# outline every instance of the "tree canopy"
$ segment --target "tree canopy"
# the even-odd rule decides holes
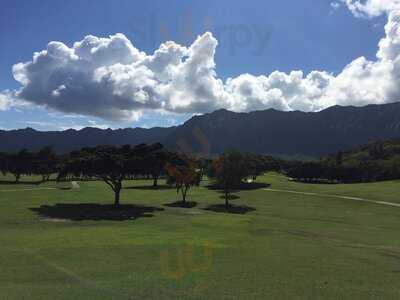
[[[240,187],[242,181],[250,175],[250,165],[248,160],[246,160],[246,156],[236,151],[229,151],[222,154],[212,162],[212,172],[211,176],[215,178],[217,182],[223,190],[225,195],[225,204],[227,208],[229,205],[229,197],[231,192],[236,188]]]
[[[158,157],[163,145],[157,144],[151,145],[141,144],[134,147],[127,145],[121,147],[109,146],[100,146],[92,148],[83,148],[82,150],[72,152],[70,156],[65,162],[60,172],[59,178],[65,177],[69,174],[82,178],[95,178],[104,181],[113,191],[115,195],[114,202],[115,207],[120,206],[120,195],[123,181],[138,174],[144,174],[154,167],[149,165],[154,161],[149,157]]]
[[[166,164],[165,169],[168,176],[168,180],[169,184],[173,185],[177,188],[177,193],[181,192],[182,198],[182,203],[185,204],[188,190],[192,187],[200,184],[201,176],[201,171],[198,167],[198,163],[194,159],[189,157],[185,155],[178,155],[172,159]]]

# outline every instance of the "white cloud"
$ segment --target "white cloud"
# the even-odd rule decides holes
[[[20,107],[27,106],[28,104],[23,101],[20,101],[16,96],[14,91],[6,90],[2,91],[0,91],[0,111],[5,111],[13,107],[17,108]]]
[[[6,93],[0,93],[0,111],[3,111],[8,109],[10,105],[10,100]]]
[[[66,123],[63,117],[57,118],[52,118],[47,121],[40,120],[34,121],[18,121],[19,124],[41,130],[63,130],[72,129],[79,130],[88,127],[103,129],[114,128],[108,124],[103,124],[98,121],[89,119],[79,123],[69,120]]]
[[[92,128],[107,129],[111,127],[111,126],[107,124],[99,124],[97,121],[93,120],[88,120],[88,122]]]
[[[108,38],[88,36],[71,47],[59,42],[50,42],[46,49],[33,55],[32,61],[18,64],[13,67],[14,78],[23,86],[16,94],[19,98],[35,104],[63,112],[98,117],[109,120],[137,120],[147,111],[175,113],[200,113],[209,112],[219,108],[225,108],[237,111],[247,111],[270,108],[285,110],[317,111],[336,104],[345,105],[362,105],[400,101],[400,11],[395,9],[400,0],[370,0],[362,2],[349,0],[340,0],[357,16],[374,16],[384,13],[388,13],[388,21],[385,27],[385,35],[380,42],[375,61],[370,61],[363,57],[358,58],[351,62],[337,75],[322,71],[314,71],[304,75],[302,71],[293,71],[287,74],[279,71],[260,76],[245,74],[223,81],[217,76],[214,58],[218,42],[209,32],[199,36],[189,48],[170,41],[163,44],[152,55],[148,55],[135,48],[123,34],[117,34]]]
[[[257,109],[272,108],[279,110],[292,110],[315,111],[325,107],[322,98],[332,76],[324,72],[312,72],[306,76],[300,71],[293,71],[289,74],[275,71],[268,76],[260,76],[256,77],[249,74],[242,75],[227,81],[227,90],[231,97],[230,107],[234,108],[234,110],[243,111],[248,111]]]
[[[365,1],[357,0],[339,0],[348,6],[351,12],[357,17],[376,17],[381,15],[385,13],[387,14],[391,12],[400,8],[400,0],[363,0]]]
[[[339,9],[341,5],[340,2],[331,2],[331,8],[334,10],[338,10]]]

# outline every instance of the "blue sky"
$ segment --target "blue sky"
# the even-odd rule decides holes
[[[60,41],[71,47],[74,42],[82,40],[87,35],[106,37],[121,32],[131,41],[134,47],[151,55],[161,43],[170,40],[187,47],[206,31],[211,31],[218,42],[215,58],[217,76],[222,80],[248,73],[256,76],[277,71],[289,73],[293,70],[300,70],[307,74],[313,70],[324,71],[334,74],[340,74],[345,66],[360,56],[365,56],[367,60],[376,60],[379,40],[385,35],[384,26],[387,21],[386,14],[376,18],[356,18],[343,4],[337,9],[333,8],[330,0],[284,0],[268,1],[260,0],[238,1],[149,1],[115,0],[103,1],[73,0],[66,1],[48,0],[36,1],[2,0],[0,14],[0,91],[19,89],[22,85],[13,78],[12,67],[15,63],[31,61],[33,53],[45,49],[47,44],[52,41]],[[191,115],[191,111],[167,114],[146,112],[137,120],[132,121],[109,119],[94,115],[90,116],[33,106],[31,107],[16,107],[0,112],[0,127],[6,129],[31,127],[41,130],[53,130],[71,127],[77,128],[84,126],[137,127],[167,126],[184,121]]]

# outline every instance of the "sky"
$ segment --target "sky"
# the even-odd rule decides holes
[[[173,1],[93,0],[41,0],[2,0],[0,12],[0,129],[13,129],[30,127],[40,130],[80,129],[87,126],[107,128],[170,126],[179,124],[196,114],[206,113],[222,108],[242,112],[264,109],[318,111],[334,105],[352,105],[359,106],[400,101],[400,0],[283,0],[213,1],[177,0]]]

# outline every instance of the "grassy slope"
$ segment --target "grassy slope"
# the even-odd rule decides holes
[[[400,295],[400,209],[367,203],[314,196],[267,192],[262,189],[237,193],[240,198],[233,202],[253,206],[256,210],[244,215],[235,215],[202,210],[208,205],[223,202],[219,193],[202,187],[191,191],[189,199],[198,202],[198,206],[191,209],[173,208],[162,206],[178,198],[174,190],[124,189],[122,196],[123,203],[142,204],[166,209],[152,213],[153,217],[143,217],[130,221],[47,221],[29,209],[59,203],[112,203],[112,194],[104,184],[99,182],[86,182],[77,190],[5,191],[11,189],[36,188],[30,185],[0,185],[0,299],[115,299],[158,298],[227,299],[322,299],[398,299]],[[399,182],[351,185],[310,185],[291,182],[280,176],[270,175],[258,180],[271,184],[271,188],[354,196],[383,201],[400,202],[398,190]],[[151,185],[151,182],[128,182],[127,186]],[[179,264],[183,266],[183,272],[173,273]],[[51,187],[57,184],[49,183],[40,187]],[[177,259],[179,252],[184,259]]]

